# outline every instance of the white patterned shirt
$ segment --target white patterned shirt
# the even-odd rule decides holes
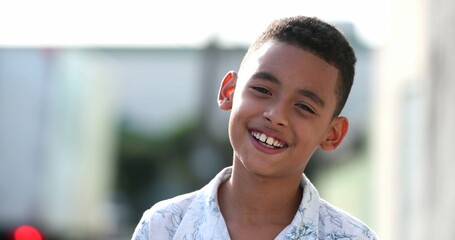
[[[226,240],[230,239],[226,224],[219,207],[217,200],[217,192],[220,184],[230,178],[232,171],[231,166],[224,169],[208,184],[200,190],[159,202],[145,212],[135,230],[132,240],[212,240]],[[291,223],[276,236],[275,240],[292,240],[297,239],[316,240],[377,240],[376,234],[368,226],[341,210],[329,204],[320,198],[316,189],[306,177],[302,175],[301,185],[303,189],[303,197],[297,212]]]

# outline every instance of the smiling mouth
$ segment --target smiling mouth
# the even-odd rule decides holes
[[[266,134],[256,131],[251,131],[250,134],[262,145],[268,148],[276,149],[283,148],[287,147],[287,144],[279,140],[272,137],[266,135]]]

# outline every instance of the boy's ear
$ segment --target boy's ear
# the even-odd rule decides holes
[[[234,71],[229,71],[225,76],[222,81],[219,91],[218,96],[218,104],[221,109],[226,110],[230,110],[232,107],[233,96],[233,92],[234,92],[237,80],[237,73]]]
[[[323,150],[327,151],[331,151],[336,149],[339,146],[346,135],[348,131],[349,123],[347,118],[343,117],[338,117],[334,119],[333,119],[329,128],[326,134],[325,139],[321,142],[320,146]]]

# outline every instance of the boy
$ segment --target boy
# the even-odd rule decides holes
[[[241,64],[238,74],[232,71],[227,73],[221,84],[218,97],[219,108],[231,111],[229,122],[229,136],[233,151],[233,166],[222,170],[210,183],[200,190],[157,203],[145,212],[133,235],[133,240],[158,239],[352,239],[377,239],[374,233],[363,223],[320,199],[317,191],[303,173],[307,162],[318,147],[330,152],[339,146],[348,130],[348,119],[339,116],[349,94],[354,75],[355,55],[350,45],[336,28],[318,19],[298,16],[274,21],[268,28],[250,47]]]

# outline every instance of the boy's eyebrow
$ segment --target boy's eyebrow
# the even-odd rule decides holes
[[[262,72],[257,72],[253,74],[254,79],[255,78],[259,78],[262,79],[267,80],[278,85],[281,85],[281,83],[273,74],[266,72],[264,72],[260,71]]]
[[[297,92],[301,95],[310,99],[316,103],[318,105],[322,107],[324,107],[325,103],[316,93],[310,90],[306,89],[298,89]],[[260,71],[262,72],[257,72],[253,74],[253,77],[258,78],[269,81],[278,85],[281,85],[281,83],[278,78],[276,78],[273,74],[266,72],[264,72]]]
[[[299,89],[298,92],[299,94],[304,96],[310,99],[315,102],[315,103],[321,107],[324,107],[325,103],[317,94],[310,90],[304,89]]]

